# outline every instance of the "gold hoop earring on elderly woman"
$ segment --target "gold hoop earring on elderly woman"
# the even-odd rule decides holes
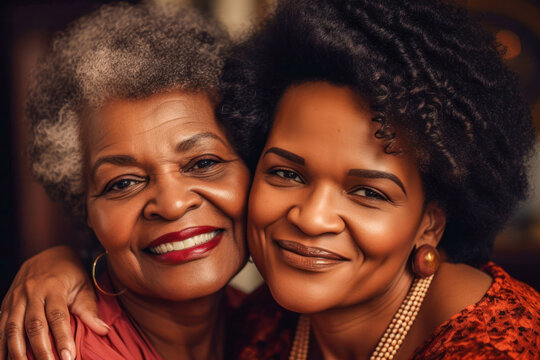
[[[108,252],[104,252],[97,256],[93,263],[92,270],[92,274],[93,282],[97,289],[101,292],[106,295],[113,296],[118,296],[126,292],[127,290],[126,288],[116,293],[109,292],[103,289],[98,283],[96,277],[96,267],[99,260],[104,256],[108,254]]]

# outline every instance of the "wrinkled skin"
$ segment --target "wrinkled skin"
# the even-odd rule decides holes
[[[228,143],[223,130],[218,126],[213,113],[214,105],[205,94],[170,92],[135,101],[127,100],[111,101],[88,121],[83,131],[88,152],[87,179],[87,200],[88,224],[108,253],[109,267],[118,288],[127,288],[138,295],[178,301],[198,298],[216,292],[224,287],[245,262],[244,228],[245,208],[249,174],[246,167]],[[196,261],[174,261],[170,263],[149,251],[152,242],[164,235],[202,226],[210,226],[221,231],[219,245]]]
[[[214,104],[206,94],[171,91],[136,100],[114,99],[90,116],[83,125],[87,195],[88,224],[108,253],[109,273],[116,289],[129,289],[118,299],[142,329],[151,329],[147,335],[164,358],[183,358],[182,347],[166,337],[178,340],[185,339],[181,325],[175,334],[173,319],[200,313],[212,315],[211,319],[203,317],[200,328],[212,327],[218,316],[219,309],[215,310],[216,296],[246,262],[246,249],[244,241],[245,211],[250,176],[247,168],[228,143],[223,130],[214,118]],[[68,309],[99,334],[107,333],[106,325],[98,318],[93,288],[77,257],[68,249],[61,247],[48,250],[27,261],[23,266],[3,302],[0,323],[1,340],[0,356],[4,359],[8,346],[10,358],[26,359],[24,332],[28,335],[36,359],[52,359],[47,322],[53,335],[57,351],[63,359],[74,358],[75,348],[72,337]],[[169,251],[162,255],[152,252],[152,243],[167,234],[174,234],[199,227],[220,240],[210,249],[196,247],[198,251]],[[211,345],[208,337],[205,351],[185,349],[192,354],[202,351],[200,358],[206,358],[221,347]],[[182,252],[183,256],[167,256]],[[50,270],[56,275],[47,276]]]

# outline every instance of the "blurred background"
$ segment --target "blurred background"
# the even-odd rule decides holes
[[[4,295],[19,265],[27,258],[52,245],[66,243],[79,246],[84,235],[71,227],[58,204],[51,203],[43,190],[30,176],[28,163],[25,158],[27,124],[24,115],[24,99],[31,70],[45,50],[52,35],[66,26],[69,22],[109,1],[101,0],[65,0],[61,1],[14,0],[3,2],[1,11],[2,25],[0,41],[2,48],[1,78],[2,90],[1,102],[2,116],[0,120],[0,197],[0,298]],[[507,47],[505,61],[521,78],[524,90],[532,110],[536,126],[540,130],[540,3],[536,0],[456,0],[471,10],[472,14],[495,35],[499,42]],[[540,291],[540,146],[531,164],[531,177],[532,189],[530,199],[520,207],[516,215],[496,240],[493,259],[515,277],[530,284]],[[176,0],[196,7],[222,21],[233,36],[239,36],[271,12],[276,0]],[[248,271],[240,276],[242,285],[257,280],[257,276]],[[250,285],[243,285],[245,290],[249,290]]]

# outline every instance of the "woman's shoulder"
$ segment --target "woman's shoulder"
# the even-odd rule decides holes
[[[76,347],[76,359],[99,360],[105,359],[116,360],[161,360],[161,358],[135,323],[131,321],[128,315],[122,308],[116,298],[98,293],[97,294],[97,300],[99,317],[108,325],[109,329],[107,335],[101,336],[92,331],[78,316],[71,314],[70,323]],[[60,358],[55,346],[54,340],[50,336],[51,346],[56,360]],[[34,355],[27,343],[27,358],[34,359]]]
[[[124,310],[116,297],[105,295],[97,292],[97,299],[99,316],[109,327],[108,335],[102,336],[98,335],[89,328],[76,316],[72,316],[72,328],[76,345],[78,359],[109,359],[113,360],[130,359],[136,359],[161,360],[161,358],[147,339],[143,333]]]
[[[227,341],[226,358],[231,359],[246,360],[287,359],[291,344],[291,340],[296,326],[298,315],[284,309],[275,302],[266,286],[262,286],[246,297],[240,308],[236,310],[229,324],[229,337]]]
[[[539,357],[540,335],[540,295],[531,287],[509,276],[503,269],[493,263],[489,263],[482,268],[493,280],[491,285],[483,297],[478,302],[467,307],[438,327],[433,335],[414,355],[414,359],[436,358],[441,359],[530,359]]]

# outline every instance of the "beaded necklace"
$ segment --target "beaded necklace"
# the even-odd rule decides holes
[[[406,297],[393,317],[371,356],[369,360],[389,360],[393,359],[409,331],[418,313],[434,275],[428,277],[415,279]],[[300,315],[291,351],[289,356],[289,360],[307,360],[309,348],[310,322],[309,317],[305,315]]]

